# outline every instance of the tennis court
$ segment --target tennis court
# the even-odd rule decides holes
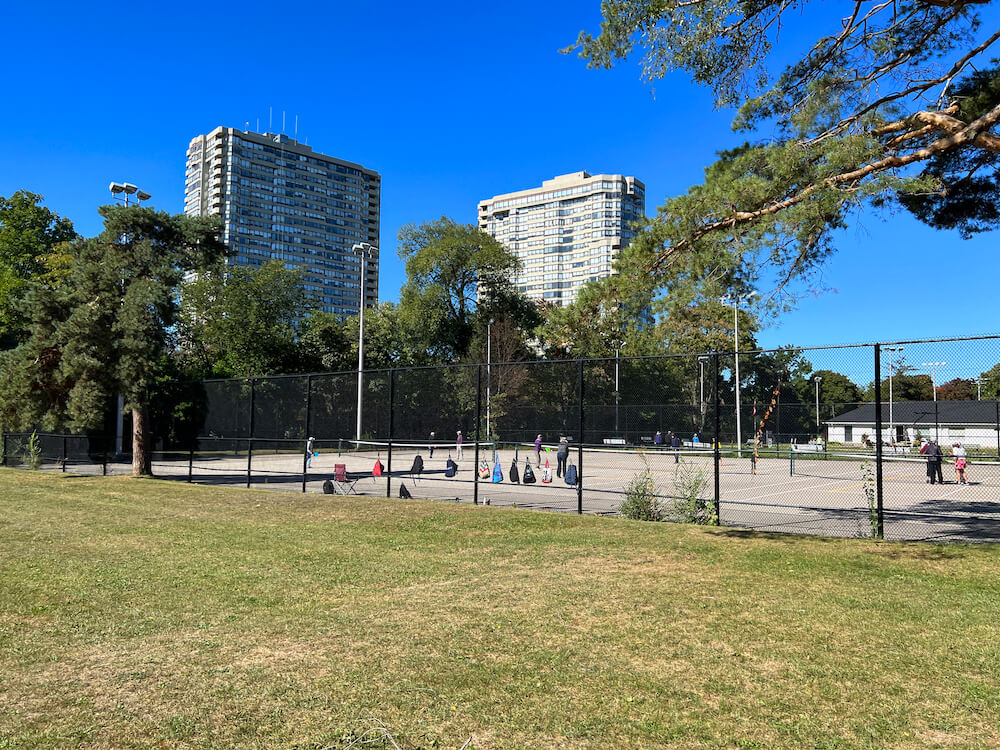
[[[250,478],[251,487],[299,490],[321,494],[325,480],[333,479],[338,463],[345,467],[348,483],[337,483],[338,489],[362,496],[398,496],[401,484],[415,498],[472,503],[477,496],[480,504],[566,512],[613,514],[624,499],[628,482],[648,468],[665,508],[670,509],[682,479],[702,474],[703,484],[698,496],[709,499],[715,495],[712,450],[644,450],[585,448],[581,468],[576,445],[571,448],[569,463],[577,464],[582,478],[582,492],[555,476],[557,460],[554,445],[542,453],[539,468],[530,445],[480,444],[480,457],[489,463],[491,478],[475,479],[475,446],[465,445],[454,477],[446,476],[448,459],[458,459],[454,444],[436,446],[432,457],[427,444],[393,444],[390,476],[388,443],[345,441],[317,441],[318,454],[303,476],[303,453],[286,450],[253,451]],[[720,524],[764,531],[867,537],[871,532],[868,492],[874,493],[874,462],[868,456],[852,455],[759,457],[755,462],[747,450],[741,458],[728,451],[721,457],[719,474]],[[883,463],[885,536],[893,539],[1000,540],[1000,462],[978,461],[969,467],[969,485],[956,484],[950,463],[943,467],[946,484],[927,485],[924,460],[888,456]],[[154,470],[158,475],[204,483],[246,486],[248,456],[238,448],[233,451],[206,452],[155,461]],[[510,482],[510,469],[515,460],[520,479],[529,461],[537,481],[531,485]],[[494,463],[499,463],[504,480],[492,482]],[[552,483],[542,482],[546,460],[553,474]],[[418,474],[411,470],[418,454],[424,467]],[[383,464],[384,476],[373,476],[375,462]]]

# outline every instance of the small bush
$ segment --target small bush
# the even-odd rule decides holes
[[[42,464],[42,454],[40,441],[36,432],[33,431],[24,445],[23,456],[23,462],[30,470],[38,470]]]
[[[625,489],[626,499],[618,506],[617,510],[620,516],[634,520],[649,521],[663,521],[663,512],[657,499],[655,482],[648,467],[630,480]]]
[[[713,502],[701,496],[707,482],[703,470],[694,468],[680,463],[674,477],[674,512],[679,522],[708,525],[714,525],[718,522]]]

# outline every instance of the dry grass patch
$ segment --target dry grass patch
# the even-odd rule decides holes
[[[440,504],[206,488],[120,478],[84,479],[0,470],[0,747],[240,747],[345,748],[362,738],[392,748],[382,726],[402,748],[459,748],[472,735],[474,748],[723,748],[1000,747],[1000,553],[993,547],[948,547],[769,536],[723,530]]]

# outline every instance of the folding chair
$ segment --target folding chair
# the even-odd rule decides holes
[[[346,464],[334,464],[334,485],[340,494],[346,495],[354,493],[354,487],[358,480],[349,476],[346,469]]]

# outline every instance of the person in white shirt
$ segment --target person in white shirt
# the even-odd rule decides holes
[[[955,443],[952,448],[952,454],[955,460],[956,481],[961,484],[968,484],[966,475],[967,457],[967,450],[959,443]]]

